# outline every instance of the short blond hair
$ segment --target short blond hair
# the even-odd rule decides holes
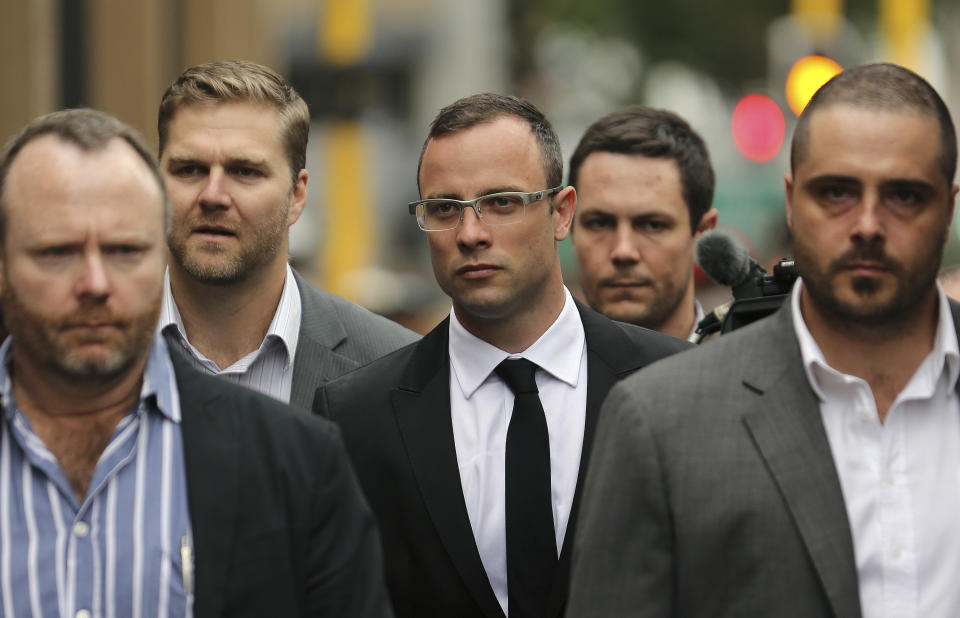
[[[268,67],[248,61],[233,60],[207,63],[188,68],[168,87],[161,100],[158,115],[159,154],[162,155],[168,136],[170,123],[179,108],[186,105],[204,103],[233,102],[247,102],[271,105],[277,109],[281,122],[282,137],[295,184],[300,170],[305,168],[310,119],[309,109],[303,99],[281,75]]]

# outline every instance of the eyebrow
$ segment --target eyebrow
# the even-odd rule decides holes
[[[860,180],[853,176],[835,175],[826,174],[808,179],[803,183],[803,188],[815,187],[820,185],[833,183],[842,184],[863,184]]]
[[[477,198],[499,193],[512,192],[526,192],[514,186],[503,186],[501,187],[484,189],[481,193],[476,196]],[[468,200],[462,200],[459,194],[455,193],[443,193],[430,195],[421,199],[448,199],[462,201],[470,201]]]
[[[806,189],[814,188],[826,184],[832,184],[863,185],[862,181],[855,177],[840,175],[822,175],[807,180],[802,186]],[[881,181],[880,186],[885,187],[898,187],[920,189],[931,192],[935,192],[936,188],[933,184],[925,180],[912,178],[892,178]]]
[[[270,168],[269,162],[266,158],[242,156],[227,159],[226,164],[227,167],[235,167],[240,166],[247,167]],[[167,166],[196,165],[207,167],[209,166],[208,162],[199,157],[189,156],[170,156],[167,162]]]

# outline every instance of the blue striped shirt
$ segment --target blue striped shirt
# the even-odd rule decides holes
[[[198,370],[207,374],[220,376],[235,383],[268,395],[285,403],[289,403],[292,385],[294,358],[299,336],[302,312],[302,302],[297,284],[291,267],[287,264],[284,288],[275,313],[260,347],[223,369],[192,345],[187,338],[181,315],[171,292],[168,271],[165,277],[163,298],[159,323],[161,332],[173,333],[186,356]]]
[[[184,589],[193,567],[180,418],[179,396],[169,354],[162,337],[156,336],[150,351],[138,404],[121,420],[95,468],[86,496],[80,503],[54,456],[32,431],[29,422],[15,402],[9,370],[9,338],[0,349],[0,390],[3,412],[0,422],[0,615],[9,618],[52,616],[89,618],[189,616],[191,599]],[[182,557],[187,557],[188,570],[184,578]]]

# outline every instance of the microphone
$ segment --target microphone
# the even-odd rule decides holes
[[[718,284],[731,287],[735,298],[762,296],[757,287],[757,281],[765,275],[765,270],[750,256],[747,247],[736,237],[726,232],[717,230],[709,230],[702,234],[695,247],[696,262],[705,273]]]
[[[787,258],[780,259],[773,269],[773,275],[767,275],[765,270],[757,261],[750,257],[748,248],[736,237],[726,232],[711,230],[701,234],[695,248],[696,262],[705,273],[718,284],[731,287],[734,301],[718,307],[699,323],[694,338],[698,343],[712,337],[716,331],[727,333],[772,313],[780,306],[799,275],[794,260]]]

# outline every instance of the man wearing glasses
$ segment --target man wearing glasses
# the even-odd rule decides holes
[[[566,599],[569,553],[580,488],[600,404],[614,382],[653,361],[685,348],[685,341],[612,321],[575,301],[563,284],[557,245],[568,234],[576,203],[575,189],[562,186],[562,159],[556,135],[540,111],[528,102],[509,96],[482,94],[462,99],[439,111],[421,152],[418,181],[422,199],[408,206],[427,238],[436,279],[454,305],[449,317],[421,340],[319,389],[314,410],[338,420],[362,486],[379,520],[384,545],[388,584],[398,616],[560,616]]]

